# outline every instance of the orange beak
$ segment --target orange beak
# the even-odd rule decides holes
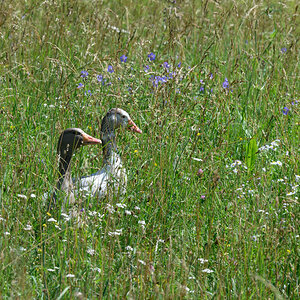
[[[128,123],[129,127],[128,128],[129,130],[134,132],[142,134],[140,133],[142,133],[141,129],[139,129],[137,125],[131,120],[129,120]]]
[[[83,138],[83,145],[94,144],[101,144],[102,142],[102,141],[98,139],[88,135],[89,134],[82,134]]]

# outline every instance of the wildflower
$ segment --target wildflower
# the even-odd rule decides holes
[[[126,206],[126,204],[121,203],[117,203],[116,206],[120,208],[125,208]]]
[[[25,200],[27,199],[27,196],[22,194],[17,194],[17,198],[18,197]]]
[[[121,62],[124,62],[124,64],[127,60],[127,56],[123,55],[120,57]]]
[[[66,277],[69,278],[74,278],[76,276],[73,274],[67,274]]]
[[[147,66],[144,66],[144,72],[148,72],[150,69],[149,65],[145,65]]]
[[[198,259],[201,264],[203,264],[209,261],[206,259],[200,258]]]
[[[110,65],[108,65],[108,69],[106,70],[110,73],[113,73],[114,71],[112,66]]]
[[[32,198],[36,198],[36,195],[32,193],[33,194],[30,194],[31,199]]]
[[[135,206],[134,208],[135,210],[139,210],[141,209],[137,206]]]
[[[282,110],[282,112],[284,115],[288,115],[289,111],[289,108],[288,107],[284,107]]]
[[[274,161],[269,164],[274,165],[282,166],[282,162],[278,161]]]
[[[287,52],[287,48],[286,47],[282,47],[284,48],[281,48],[281,53],[286,53]]]
[[[293,105],[293,106],[298,104],[298,101],[296,99],[294,102],[293,100],[291,104]]]
[[[79,89],[83,87],[84,87],[83,83],[79,83],[77,87]]]
[[[204,273],[208,273],[207,274],[215,272],[214,271],[209,269],[205,269],[201,271]]]
[[[125,214],[127,215],[131,215],[132,214],[131,211],[127,210],[125,210]]]
[[[87,253],[93,256],[95,254],[95,250],[90,248],[87,250]]]
[[[144,220],[140,220],[139,222],[138,220],[138,224],[145,225],[146,225],[145,221]]]
[[[200,88],[200,92],[204,92],[204,87],[202,85]]]
[[[4,235],[10,235],[10,233],[8,232],[4,232]]]
[[[287,250],[287,254],[290,254],[291,252],[288,248]]]
[[[181,62],[179,62],[177,66],[179,69],[181,66]]]
[[[154,61],[156,57],[156,56],[152,51],[148,56],[148,57],[150,61]]]
[[[296,182],[299,182],[300,180],[300,175],[295,175],[296,178],[295,179]]]
[[[226,77],[222,85],[224,89],[225,88],[226,89],[227,88],[228,90],[229,86],[229,83],[227,78]]]
[[[138,259],[138,263],[139,261],[142,265],[146,265],[146,264],[143,260]]]
[[[32,228],[32,226],[28,224],[27,223],[26,227],[24,227],[25,232],[26,231],[30,231]]]
[[[91,90],[87,90],[89,91],[85,92],[86,97],[87,96],[91,96],[92,95]]]
[[[213,73],[210,73],[210,79],[213,79]]]
[[[55,269],[47,269],[48,272],[55,272]]]
[[[57,224],[57,222],[54,218],[50,218],[49,220],[48,218],[48,222],[56,222]]]
[[[169,69],[170,66],[169,66],[168,62],[164,62],[163,65],[164,68]]]
[[[204,171],[200,168],[197,172],[197,176],[201,176],[202,175]]]
[[[125,249],[129,251],[133,251],[134,249],[132,247],[128,245],[128,246],[125,247]]]
[[[97,81],[99,82],[103,82],[103,76],[101,75],[97,75]]]
[[[201,199],[205,200],[203,199],[205,199],[205,195],[201,195]]]
[[[51,213],[49,212],[45,213],[49,216],[51,216]]]
[[[88,74],[88,72],[86,71],[82,71],[81,74],[82,79],[83,78],[87,78]]]

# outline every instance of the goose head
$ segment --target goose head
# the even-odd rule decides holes
[[[129,115],[125,110],[118,108],[114,108],[110,110],[104,117],[101,124],[101,138],[103,146],[104,164],[106,164],[109,159],[113,154],[115,152],[117,152],[116,140],[115,135],[115,131],[119,128],[126,129],[136,133],[142,133],[141,129],[134,123]]]
[[[115,134],[115,130],[119,128],[127,129],[133,132],[140,133],[142,133],[141,129],[139,129],[137,125],[134,123],[129,115],[125,110],[118,108],[113,108],[106,114],[102,121],[101,128],[101,136],[103,144],[104,144],[108,141],[114,138]]]
[[[82,129],[76,128],[68,128],[62,132],[59,138],[58,144],[57,151],[60,156],[61,159],[67,161],[69,157],[70,158],[71,158],[74,151],[82,146],[92,144],[100,144],[101,140],[95,138],[85,133]]]

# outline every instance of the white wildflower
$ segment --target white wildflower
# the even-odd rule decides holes
[[[49,220],[48,218],[48,222],[57,222],[54,218],[50,218]]]
[[[10,233],[8,232],[4,232],[4,235],[10,235]]]
[[[200,258],[198,259],[201,264],[203,264],[209,261],[206,259]]]
[[[18,197],[25,200],[27,199],[27,196],[22,194],[17,194]]]
[[[146,225],[146,224],[144,220],[140,220],[139,219],[138,224],[145,225]]]
[[[209,273],[207,274],[212,273],[214,272],[214,271],[207,268],[207,269],[202,270],[203,273]]]
[[[132,247],[128,245],[129,246],[127,246],[124,248],[128,251],[133,251],[134,249]]]
[[[300,181],[300,175],[295,175],[295,181],[298,182]]]
[[[141,209],[137,206],[135,206],[134,208],[135,210],[139,210]]]
[[[67,274],[66,277],[69,278],[74,278],[76,276],[73,274]]]
[[[142,260],[138,259],[138,262],[142,264],[142,265],[146,265],[146,263]]]
[[[33,192],[31,195],[30,193],[30,198],[36,198],[36,196]]]
[[[49,269],[46,270],[50,272],[55,272],[55,269],[53,269],[49,268]]]
[[[96,251],[94,249],[90,248],[87,250],[87,253],[93,256],[93,254],[94,256]]]
[[[274,161],[269,164],[274,165],[282,166],[282,162],[278,161]]]
[[[126,206],[126,204],[118,203],[115,205],[120,208],[125,208]]]
[[[125,214],[127,215],[131,215],[132,214],[131,211],[127,210],[125,210]]]
[[[27,223],[26,227],[24,227],[25,232],[26,231],[28,231],[32,230],[32,226],[28,224]]]

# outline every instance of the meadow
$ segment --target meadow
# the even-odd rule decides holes
[[[299,76],[299,5],[294,1],[222,1],[88,0],[53,1],[14,0],[0,2],[0,279],[0,299],[125,299],[298,299],[299,292],[299,100],[300,83]],[[79,227],[77,219],[61,213],[59,208],[48,214],[43,194],[54,189],[58,175],[57,143],[60,132],[69,127],[79,127],[89,134],[99,138],[102,117],[112,107],[119,107],[127,111],[144,133],[140,135],[119,131],[117,137],[118,147],[128,175],[128,187],[124,196],[110,194],[104,199],[78,199],[78,209],[84,221]],[[75,153],[73,160],[73,176],[78,177],[96,172],[102,165],[102,146],[86,146]]]

